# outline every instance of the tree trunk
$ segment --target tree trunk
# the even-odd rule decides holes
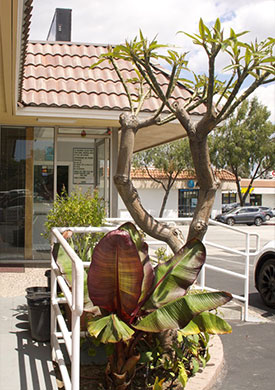
[[[240,180],[239,178],[238,171],[232,167],[231,168],[233,173],[235,177],[235,181],[237,189],[237,191],[240,203],[240,206],[243,206],[244,205],[244,201],[243,196],[241,190]]]
[[[122,114],[120,118],[121,128],[121,137],[119,154],[118,159],[117,171],[114,177],[114,182],[121,197],[136,224],[146,233],[152,237],[165,242],[170,246],[174,253],[178,251],[184,244],[180,230],[176,228],[172,228],[167,225],[156,220],[143,208],[137,191],[133,185],[130,177],[131,167],[131,163],[133,152],[135,135],[140,125],[134,115],[128,115]]]
[[[159,215],[159,218],[162,218],[163,216],[163,215],[167,201],[170,191],[170,189],[166,189],[165,194],[163,198],[163,199]]]
[[[173,174],[173,172],[168,174],[168,183],[166,188],[163,184],[164,191],[165,189],[165,194],[163,199],[162,204],[159,215],[160,219],[161,217],[162,219],[165,208],[170,192],[170,191],[174,184],[179,173],[179,170],[174,177]]]
[[[202,240],[207,230],[209,220],[217,189],[219,183],[215,179],[211,166],[207,141],[207,136],[200,138],[195,135],[195,136],[189,138],[191,152],[196,173],[199,188],[199,195],[193,218],[189,228],[188,236],[187,240],[194,238]]]
[[[105,373],[108,389],[113,390],[126,390],[130,388],[133,377],[134,378],[136,370],[136,366],[140,358],[140,354],[135,354],[129,355],[128,352],[129,348],[123,341],[114,344],[114,350],[113,354],[109,356],[108,362]]]

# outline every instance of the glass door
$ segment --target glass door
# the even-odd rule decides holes
[[[63,185],[67,191],[69,195],[71,191],[79,189],[83,192],[97,190],[100,196],[106,203],[107,214],[108,213],[109,203],[109,191],[110,187],[109,182],[109,161],[110,135],[104,130],[84,129],[86,130],[58,128],[56,165],[56,190],[59,195]]]
[[[198,196],[199,190],[184,189],[180,189],[179,192],[178,214],[179,217],[189,217],[193,216],[197,203]]]
[[[49,259],[50,242],[43,236],[44,230],[44,225],[48,214],[52,207],[54,196],[54,128],[34,128],[33,147],[33,209],[32,232],[32,241],[33,259]]]
[[[105,200],[106,208],[108,211],[109,207],[109,139],[96,140],[96,188],[99,192],[99,196]]]

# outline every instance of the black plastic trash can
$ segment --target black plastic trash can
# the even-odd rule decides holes
[[[50,291],[51,287],[51,270],[49,269],[50,270],[46,270],[44,275],[45,275],[47,279],[47,284]],[[58,283],[57,284],[57,294],[61,293],[61,289]]]
[[[28,307],[28,312],[31,334],[32,339],[38,341],[45,342],[50,340],[50,290],[46,287],[31,287],[26,289],[27,295],[26,295]]]

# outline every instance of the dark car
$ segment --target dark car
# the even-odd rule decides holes
[[[275,308],[275,240],[272,240],[265,245],[256,255],[254,261],[254,271],[255,285],[260,294],[263,301],[266,305],[272,308]]]
[[[235,224],[245,224],[250,225],[254,224],[259,227],[262,223],[266,221],[266,217],[263,211],[258,207],[255,207],[249,206],[247,207],[237,207],[229,212],[218,215],[217,215],[215,219],[220,222],[225,223],[231,226]]]
[[[274,216],[273,211],[271,208],[264,206],[259,206],[259,210],[260,209],[264,212],[266,216],[266,220],[270,220]]]
[[[236,208],[236,207],[240,207],[240,203],[234,202],[236,203],[223,204],[222,207],[222,213],[228,212]],[[250,203],[245,203],[244,206],[250,206]]]

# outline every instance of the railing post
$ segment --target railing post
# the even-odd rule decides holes
[[[55,311],[53,307],[53,303],[56,299],[57,295],[57,285],[55,272],[53,271],[53,267],[54,261],[52,251],[51,253],[51,285],[50,283],[51,291],[51,300],[50,315],[51,343],[51,348],[52,360],[56,362],[56,356],[53,339],[53,335],[56,331],[57,327],[56,322],[56,315]],[[52,233],[51,234],[51,248],[53,247],[54,243],[54,237]]]
[[[245,299],[244,316],[244,321],[248,321],[248,314],[249,294],[249,273],[250,253],[250,235],[248,232],[246,235],[246,244],[245,263],[245,275],[244,294]]]
[[[205,288],[205,268],[206,268],[204,264],[202,268],[201,267],[200,276],[200,286],[203,291]]]
[[[80,358],[79,360],[80,354],[80,320],[78,314],[76,312],[77,296],[76,273],[75,264],[72,264],[72,310],[71,312],[72,342],[71,369],[71,382],[73,390],[79,390],[80,380]]]

